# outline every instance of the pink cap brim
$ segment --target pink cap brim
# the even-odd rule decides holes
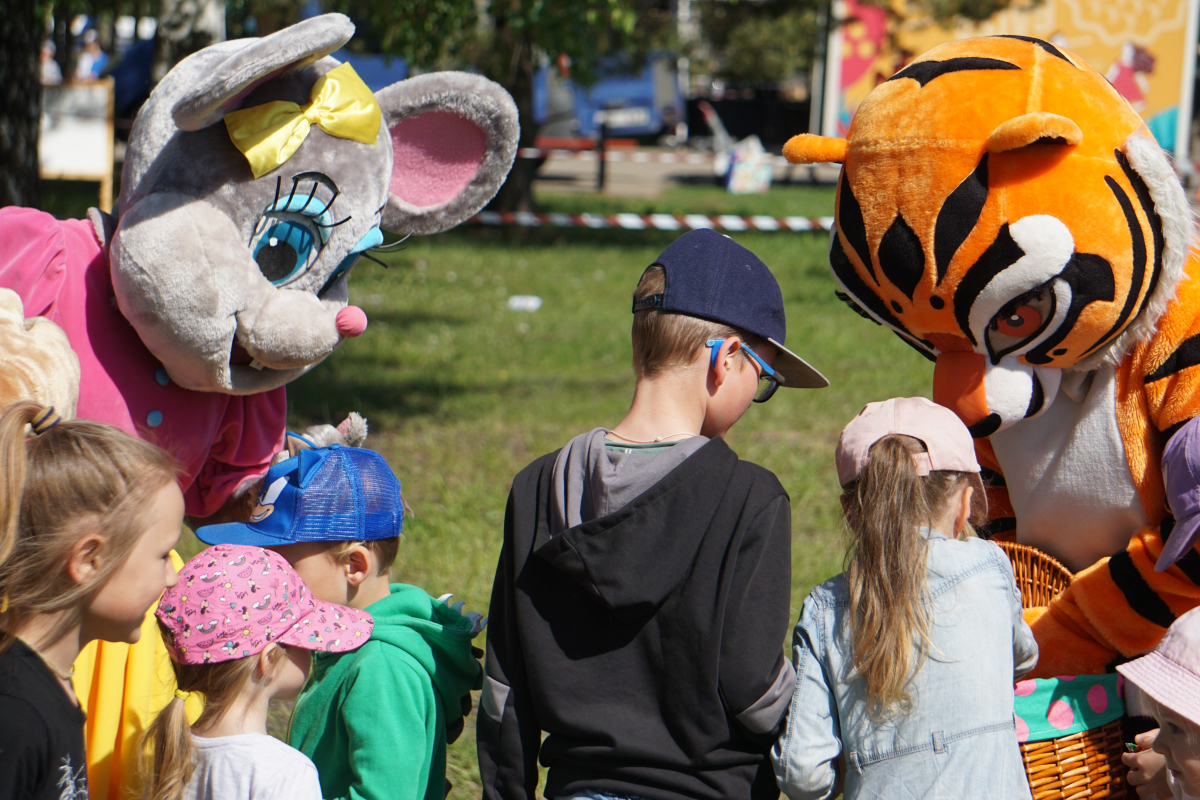
[[[373,630],[373,617],[367,612],[339,605],[324,603],[317,601],[315,610],[299,619],[297,623],[276,638],[277,644],[321,652],[347,652],[357,649],[367,642]]]
[[[1154,700],[1190,720],[1200,720],[1200,675],[1168,658],[1157,651],[1152,652],[1133,661],[1116,666],[1116,670]]]

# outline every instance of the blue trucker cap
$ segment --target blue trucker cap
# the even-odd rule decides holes
[[[231,544],[267,547],[310,541],[365,541],[399,536],[403,522],[403,506],[400,483],[384,459],[372,450],[334,445],[328,447],[308,449],[271,467],[264,478],[262,493],[249,521],[204,526],[195,531],[197,538],[208,545]]]
[[[773,367],[784,379],[783,388],[824,388],[829,381],[818,371],[783,345],[786,337],[786,324],[782,293],[777,281],[767,266],[752,252],[729,237],[709,229],[697,229],[684,234],[667,247],[651,265],[661,265],[664,271],[664,287],[663,292],[634,300],[633,311],[656,308],[721,323],[756,335],[770,342],[779,351]]]

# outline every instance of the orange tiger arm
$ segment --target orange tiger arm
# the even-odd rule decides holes
[[[1155,572],[1154,565],[1175,523],[1166,506],[1161,469],[1162,446],[1183,424],[1200,413],[1200,279],[1200,267],[1193,256],[1189,261],[1185,278],[1152,339],[1133,348],[1117,368],[1117,417],[1128,462],[1150,524],[1135,534],[1126,549],[1078,573],[1069,587],[1046,608],[1031,610],[1025,615],[1035,632],[1042,655],[1032,677],[1103,672],[1113,664],[1151,650],[1177,616],[1200,605],[1200,553],[1194,549],[1164,572]]]

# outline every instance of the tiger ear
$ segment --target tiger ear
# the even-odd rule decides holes
[[[847,139],[842,138],[821,136],[810,134],[802,134],[793,137],[786,143],[783,149],[783,155],[791,164],[807,164],[827,162],[844,163],[848,145]]]
[[[988,152],[997,153],[1009,151],[1035,144],[1043,144],[1075,146],[1082,142],[1082,131],[1074,121],[1058,115],[1046,112],[1034,112],[1010,119],[998,126],[988,138],[986,145]]]

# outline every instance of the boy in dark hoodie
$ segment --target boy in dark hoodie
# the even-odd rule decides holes
[[[250,522],[200,527],[196,536],[206,543],[254,544],[276,550],[296,569],[317,600],[370,610],[376,624],[368,642],[352,654],[314,652],[309,680],[297,699],[287,741],[311,759],[318,770],[323,797],[374,800],[443,800],[448,789],[445,777],[446,745],[462,731],[464,714],[470,711],[470,690],[479,688],[481,669],[470,644],[482,627],[479,613],[461,614],[461,602],[451,607],[417,587],[388,582],[397,553],[404,509],[398,480],[381,457],[372,451],[335,445],[307,450],[270,468],[264,480],[264,492]],[[314,624],[310,639],[331,644],[340,636],[336,619],[326,625]]]
[[[485,679],[476,729],[484,800],[534,800],[539,761],[548,768],[545,798],[648,798],[652,800],[727,800],[778,797],[769,754],[792,692],[795,672],[782,651],[790,623],[790,508],[788,496],[771,471],[739,459],[721,438],[754,401],[766,402],[778,387],[817,388],[829,382],[784,346],[785,322],[781,290],[768,268],[748,250],[709,229],[681,235],[642,276],[634,295],[633,362],[637,383],[630,411],[614,429],[596,428],[532,463],[513,480],[491,603]]]

